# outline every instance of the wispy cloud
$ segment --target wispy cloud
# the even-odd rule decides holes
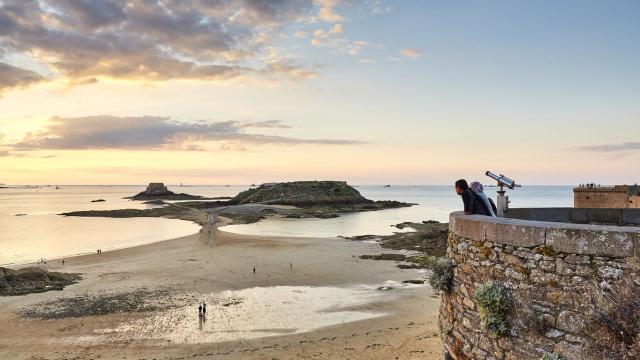
[[[400,54],[408,58],[412,58],[414,59],[420,57],[422,54],[422,50],[418,48],[410,47],[412,48],[405,48],[400,51]]]
[[[338,14],[336,7],[341,3],[341,0],[315,0],[315,2],[319,7],[318,17],[323,20],[329,22],[339,22],[344,21],[344,17]]]
[[[31,84],[41,81],[42,77],[38,74],[32,71],[28,70],[21,69],[5,63],[0,62],[0,94],[5,90],[13,88],[25,87]]]
[[[341,23],[337,23],[328,29],[319,29],[313,32],[313,38],[310,43],[315,46],[328,48],[351,55],[358,55],[362,50],[370,45],[367,41],[361,40],[351,40],[344,35],[345,29],[344,25]]]
[[[342,0],[247,0],[225,1],[197,0],[130,1],[126,0],[5,0],[0,2],[0,60],[6,55],[18,54],[28,57],[55,77],[73,84],[93,83],[103,78],[154,81],[178,79],[220,80],[269,75],[294,78],[309,78],[313,72],[303,64],[287,58],[273,59],[264,57],[264,49],[275,44],[283,32],[296,23],[324,22],[333,24],[345,20],[337,11]],[[0,90],[27,85],[44,80],[42,75],[0,62]]]
[[[292,127],[288,125],[279,120],[264,120],[266,121],[249,122],[245,123],[241,123],[240,127],[249,128],[271,128],[288,129]]]
[[[221,150],[244,150],[246,145],[267,144],[295,145],[302,144],[331,145],[354,145],[365,143],[357,140],[329,139],[305,139],[275,135],[245,132],[246,129],[287,129],[289,126],[277,120],[271,120],[255,122],[223,121],[217,122],[205,121],[191,122],[175,121],[165,117],[150,116],[132,117],[103,116],[73,117],[54,117],[49,120],[44,130],[27,134],[21,141],[11,144],[9,150],[44,150],[113,149],[147,150],[156,149],[204,150],[208,142],[223,143]]]
[[[369,4],[371,11],[372,14],[377,15],[383,14],[391,11],[393,9],[387,3],[386,5],[386,1],[380,0],[369,0]]]
[[[577,150],[594,152],[609,153],[616,152],[631,151],[640,150],[640,142],[623,142],[625,143],[614,144],[592,145],[578,147]]]

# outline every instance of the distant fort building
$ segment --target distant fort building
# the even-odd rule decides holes
[[[636,184],[632,186],[625,185],[603,186],[591,184],[581,185],[573,189],[574,193],[574,208],[640,208],[640,186]]]

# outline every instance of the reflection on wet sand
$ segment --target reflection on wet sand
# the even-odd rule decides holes
[[[333,325],[380,317],[387,314],[375,310],[373,303],[390,300],[390,293],[363,286],[354,288],[291,286],[279,286],[277,287],[261,287],[210,294],[197,294],[182,297],[181,302],[164,311],[157,312],[150,316],[122,324],[116,328],[97,331],[101,342],[122,341],[126,339],[143,340],[160,343],[189,344],[221,342],[242,339],[250,339],[287,334],[302,333]],[[196,313],[197,306],[183,299],[194,298],[206,299],[209,311],[205,317]]]

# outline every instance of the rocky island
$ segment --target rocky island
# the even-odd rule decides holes
[[[142,201],[149,200],[192,200],[205,199],[204,197],[182,193],[177,194],[171,191],[162,183],[150,183],[145,191],[139,193],[129,198],[129,199]]]
[[[412,204],[395,201],[374,201],[365,198],[353,187],[342,181],[299,181],[267,184],[244,191],[229,200],[203,201],[210,199],[186,194],[176,194],[167,190],[162,183],[151,184],[145,192],[135,195],[130,199],[139,200],[179,200],[195,199],[201,201],[187,201],[176,204],[163,203],[164,207],[143,210],[135,209],[106,210],[102,211],[79,211],[60,214],[66,216],[111,217],[125,218],[130,217],[161,217],[183,219],[203,223],[202,212],[212,212],[231,219],[236,223],[250,223],[259,221],[269,216],[280,216],[290,218],[326,218],[337,217],[347,213],[373,211],[412,206]]]

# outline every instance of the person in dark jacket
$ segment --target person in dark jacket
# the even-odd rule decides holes
[[[472,214],[480,215],[491,216],[491,213],[488,209],[485,203],[474,191],[470,189],[468,184],[466,180],[462,179],[456,181],[455,186],[456,193],[461,196],[464,204],[464,213],[467,215],[474,215]]]

